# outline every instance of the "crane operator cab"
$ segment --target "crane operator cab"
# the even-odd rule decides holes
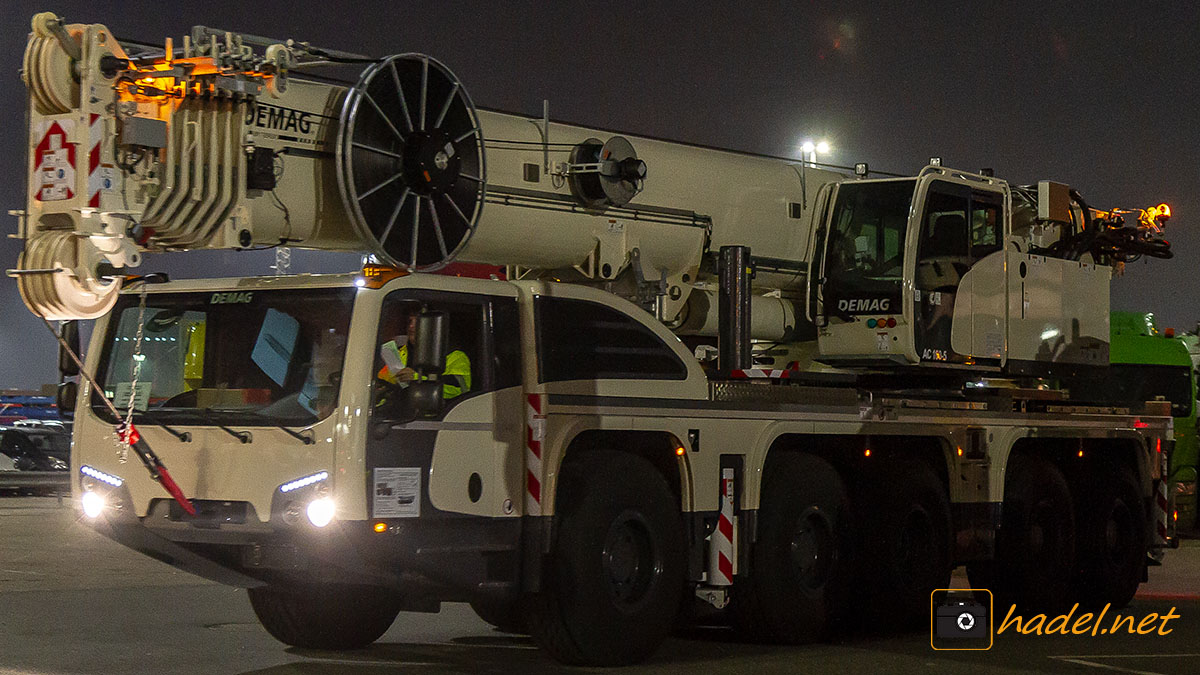
[[[808,310],[817,327],[821,361],[846,366],[925,365],[1035,373],[1107,364],[1110,267],[1089,254],[1067,255],[1061,243],[1073,238],[1086,222],[1083,204],[1070,202],[1067,186],[1043,182],[1037,188],[1014,188],[994,177],[929,166],[914,178],[845,181],[827,186],[820,195],[821,220],[813,231],[814,271],[810,282]]]

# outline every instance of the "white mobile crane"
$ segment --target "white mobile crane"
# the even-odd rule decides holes
[[[436,59],[413,53],[377,59],[197,26],[178,48],[135,46],[98,24],[70,24],[46,13],[35,17],[22,73],[29,92],[29,201],[19,223],[26,247],[14,275],[28,307],[46,320],[97,319],[86,363],[75,369],[67,329],[63,373],[81,372],[73,448],[74,491],[90,524],[113,539],[188,571],[245,588],[270,633],[290,645],[346,649],[374,642],[400,611],[436,611],[442,601],[469,601],[487,621],[526,628],[556,657],[569,663],[626,664],[648,656],[692,602],[722,610],[757,639],[791,642],[819,639],[844,624],[857,599],[902,622],[927,618],[930,589],[945,587],[952,567],[966,563],[973,583],[1023,607],[1126,604],[1167,541],[1162,475],[1172,439],[1169,412],[1161,401],[1098,406],[1071,386],[1077,374],[1106,365],[1111,267],[1137,254],[1170,255],[1160,230],[1168,210],[1097,212],[1064,184],[1013,185],[989,175],[929,165],[916,176],[870,179],[785,160],[608,132],[475,107],[461,82]],[[133,275],[144,251],[280,246],[368,252],[380,261],[357,274],[165,282],[161,274]],[[497,266],[489,279],[445,274],[455,260]],[[357,82],[322,77],[316,65],[362,63]]]

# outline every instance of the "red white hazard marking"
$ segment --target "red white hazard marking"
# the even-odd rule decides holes
[[[1166,481],[1162,480],[1157,480],[1156,500],[1157,532],[1157,544],[1166,544],[1168,537],[1168,502]]]
[[[74,198],[75,170],[75,144],[67,142],[68,134],[71,125],[68,120],[51,122],[34,151],[37,163],[36,172],[40,187],[35,198],[41,201],[56,201]]]
[[[736,379],[767,378],[783,378],[788,377],[794,372],[799,372],[794,369],[746,369],[742,370],[731,370],[730,377]]]
[[[112,189],[115,176],[112,165],[101,165],[101,143],[103,139],[104,121],[99,114],[92,113],[90,116],[89,135],[88,180],[89,207],[99,208],[100,202],[100,191]]]
[[[542,444],[545,434],[545,394],[528,394],[526,410],[526,478],[525,515],[542,515],[541,498],[542,482],[544,478],[542,467]]]
[[[710,539],[709,560],[709,584],[721,586],[732,585],[734,573],[733,561],[734,517],[734,470],[730,468],[722,469],[720,508],[717,526]]]
[[[1156,482],[1155,504],[1157,527],[1157,544],[1164,545],[1168,542],[1168,489],[1166,477],[1168,470],[1167,454],[1162,452],[1162,438],[1155,440],[1160,463],[1160,477]]]

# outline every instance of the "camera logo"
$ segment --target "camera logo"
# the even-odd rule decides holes
[[[938,589],[931,594],[931,646],[936,650],[986,650],[992,647],[992,597],[990,591],[983,589]]]

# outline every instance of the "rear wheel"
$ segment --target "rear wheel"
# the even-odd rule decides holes
[[[1002,524],[998,533],[995,560],[968,565],[968,573],[972,587],[990,589],[995,597],[997,611],[1006,611],[1009,605],[1016,604],[1022,609],[1041,611],[1060,609],[1066,605],[1074,575],[1075,551],[1075,522],[1070,491],[1061,471],[1048,460],[1034,455],[1018,454],[1010,457],[1001,517]]]
[[[1141,581],[1147,546],[1147,537],[1145,505],[1140,496],[1136,480],[1130,470],[1112,467],[1103,467],[1096,470],[1079,496],[1078,535],[1079,600],[1082,605],[1095,608],[1110,602],[1114,608],[1124,607],[1132,600]]]
[[[869,495],[865,508],[859,510],[858,519],[863,533],[858,561],[858,587],[862,595],[859,604],[872,622],[887,628],[910,627],[929,620],[930,595],[935,589],[948,588],[952,565],[950,504],[945,488],[932,469],[923,463],[907,462],[892,462],[875,466],[874,474],[863,494]]]
[[[757,538],[752,547],[748,573],[736,578],[732,608],[735,625],[743,635],[753,640],[797,644],[822,639],[844,615],[850,579],[846,531],[850,516],[846,489],[837,471],[826,460],[807,454],[786,452],[773,457],[764,469],[763,489],[758,517]]]
[[[556,524],[557,534],[547,566],[543,591],[529,598],[529,628],[537,643],[559,661],[577,665],[626,665],[644,660],[661,644],[673,625],[684,585],[684,552],[682,523],[676,498],[652,464],[639,456],[599,449],[565,464],[559,478]]]
[[[251,605],[264,628],[279,641],[292,646],[315,649],[342,650],[364,648],[386,633],[400,611],[400,597],[393,591],[384,588],[322,584],[291,588],[269,586],[247,589]]]

